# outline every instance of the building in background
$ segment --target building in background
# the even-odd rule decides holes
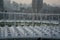
[[[3,6],[3,0],[0,0],[0,11],[3,11],[4,7]]]
[[[39,12],[41,9],[43,5],[43,0],[32,0],[32,7],[34,12]]]
[[[11,11],[11,0],[4,0],[4,10],[7,11]]]

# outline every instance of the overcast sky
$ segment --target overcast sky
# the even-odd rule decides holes
[[[42,1],[48,3],[46,4],[56,5],[60,5],[60,0],[44,0]],[[13,0],[11,1],[16,1],[18,3],[24,3],[29,4],[33,1],[31,0]]]

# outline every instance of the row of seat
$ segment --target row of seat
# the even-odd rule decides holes
[[[29,26],[25,26],[21,27],[21,26],[16,27],[14,26],[10,27],[6,26],[4,27],[0,27],[0,39],[3,38],[36,38],[34,37],[39,38],[39,37],[44,38],[56,38],[57,39],[58,38],[59,40],[60,36],[60,27],[55,27],[43,26],[39,27],[39,26],[32,27],[32,26],[27,27]]]

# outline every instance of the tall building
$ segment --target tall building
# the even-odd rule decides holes
[[[4,7],[3,6],[3,0],[0,0],[0,11],[3,11]]]
[[[34,12],[39,12],[41,9],[43,5],[43,0],[32,0],[32,7]]]
[[[6,11],[10,11],[11,9],[11,0],[4,0],[4,10]]]

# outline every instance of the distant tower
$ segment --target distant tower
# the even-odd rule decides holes
[[[39,12],[41,9],[43,5],[43,0],[32,0],[32,7],[34,12]]]
[[[1,13],[4,9],[3,4],[3,0],[0,0],[0,11]]]

